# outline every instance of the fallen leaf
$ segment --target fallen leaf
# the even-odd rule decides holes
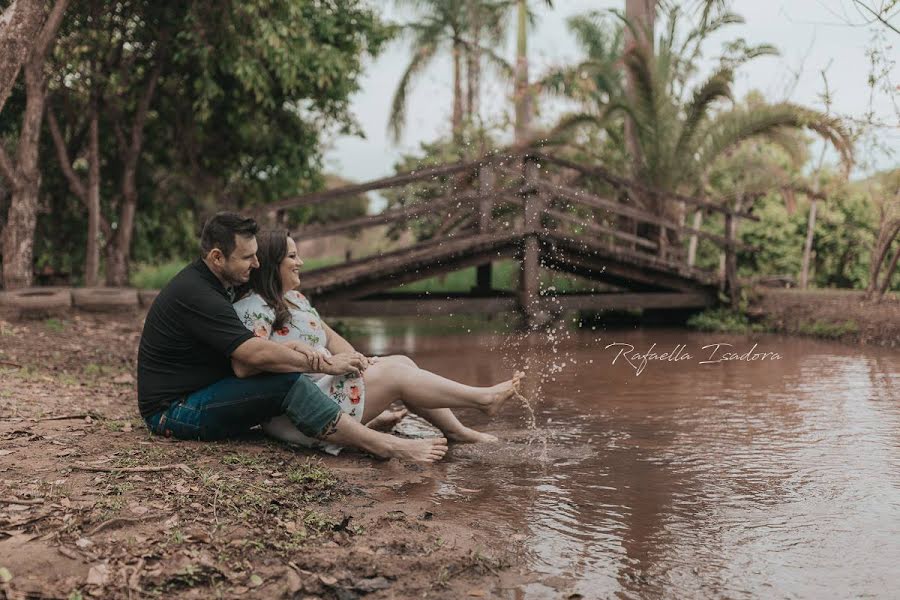
[[[4,567],[0,567],[0,582],[7,583],[12,580],[13,577],[11,573],[8,569]]]
[[[130,384],[134,382],[134,377],[128,373],[124,373],[120,375],[113,378],[112,382],[116,384]]]
[[[263,579],[258,575],[256,574],[252,574],[249,580],[249,585],[252,587],[258,587],[263,584]]]
[[[83,537],[75,541],[75,545],[79,548],[84,549],[89,547],[93,545],[93,542],[89,538]]]
[[[4,450],[0,450],[0,456],[5,456],[13,453],[17,450],[13,449],[6,449]]]
[[[474,589],[467,592],[468,596],[473,597],[484,597],[486,593],[482,590],[478,589]]]
[[[331,587],[337,585],[337,579],[334,577],[326,575],[319,574],[319,580],[325,585]]]

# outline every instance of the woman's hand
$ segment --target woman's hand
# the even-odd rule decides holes
[[[319,351],[307,344],[297,341],[287,341],[284,345],[304,355],[310,366],[310,372],[315,373],[327,373],[325,366],[331,364],[331,358],[325,353]]]
[[[349,373],[357,375],[366,369],[368,365],[366,357],[356,352],[347,352],[332,355],[329,359],[329,363],[323,367],[321,372],[332,375],[341,375]]]

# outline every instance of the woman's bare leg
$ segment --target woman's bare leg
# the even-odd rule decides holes
[[[355,446],[380,457],[430,463],[441,459],[447,451],[447,439],[441,438],[406,439],[379,432],[363,425],[345,414],[341,413],[336,424],[335,430],[321,439],[328,442],[343,446]]]
[[[477,408],[492,415],[514,394],[522,375],[517,373],[513,379],[491,387],[473,387],[447,379],[417,367],[410,358],[397,356],[381,358],[363,372],[366,388],[366,402],[363,417],[364,421],[377,415],[394,401],[401,400],[414,412],[420,414],[438,427],[450,437],[463,441],[495,441],[494,437],[481,434],[462,425],[448,408],[455,407]]]
[[[364,424],[368,427],[380,431],[389,431],[403,419],[409,412],[406,408],[396,409],[389,407],[369,421]]]

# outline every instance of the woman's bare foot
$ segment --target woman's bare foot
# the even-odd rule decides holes
[[[445,432],[446,437],[451,441],[458,443],[494,443],[500,441],[497,437],[491,434],[480,432],[464,426],[461,430],[451,432],[449,431]]]
[[[521,381],[524,376],[524,372],[516,371],[512,379],[486,389],[485,399],[482,405],[482,410],[490,416],[495,416],[499,411],[503,404],[517,393]]]
[[[408,414],[408,410],[404,408],[405,409],[387,409],[380,414],[376,416],[365,425],[372,429],[380,431],[389,431],[403,419]]]
[[[392,440],[389,445],[388,452],[388,457],[407,461],[431,463],[441,459],[446,453],[448,449],[446,438],[440,438],[408,439],[391,436]]]

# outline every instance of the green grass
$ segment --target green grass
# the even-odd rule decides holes
[[[806,335],[829,339],[838,339],[846,335],[851,334],[858,333],[859,329],[858,325],[852,320],[837,323],[822,321],[814,321],[810,322],[804,321],[799,324],[799,332]]]
[[[188,264],[188,261],[179,260],[175,260],[157,265],[145,264],[137,265],[136,269],[131,275],[131,285],[136,288],[153,290],[162,288],[181,270]]]
[[[757,323],[751,323],[743,313],[726,308],[716,308],[707,310],[690,317],[686,323],[688,327],[706,332],[727,333],[747,333],[768,331],[764,325]]]

